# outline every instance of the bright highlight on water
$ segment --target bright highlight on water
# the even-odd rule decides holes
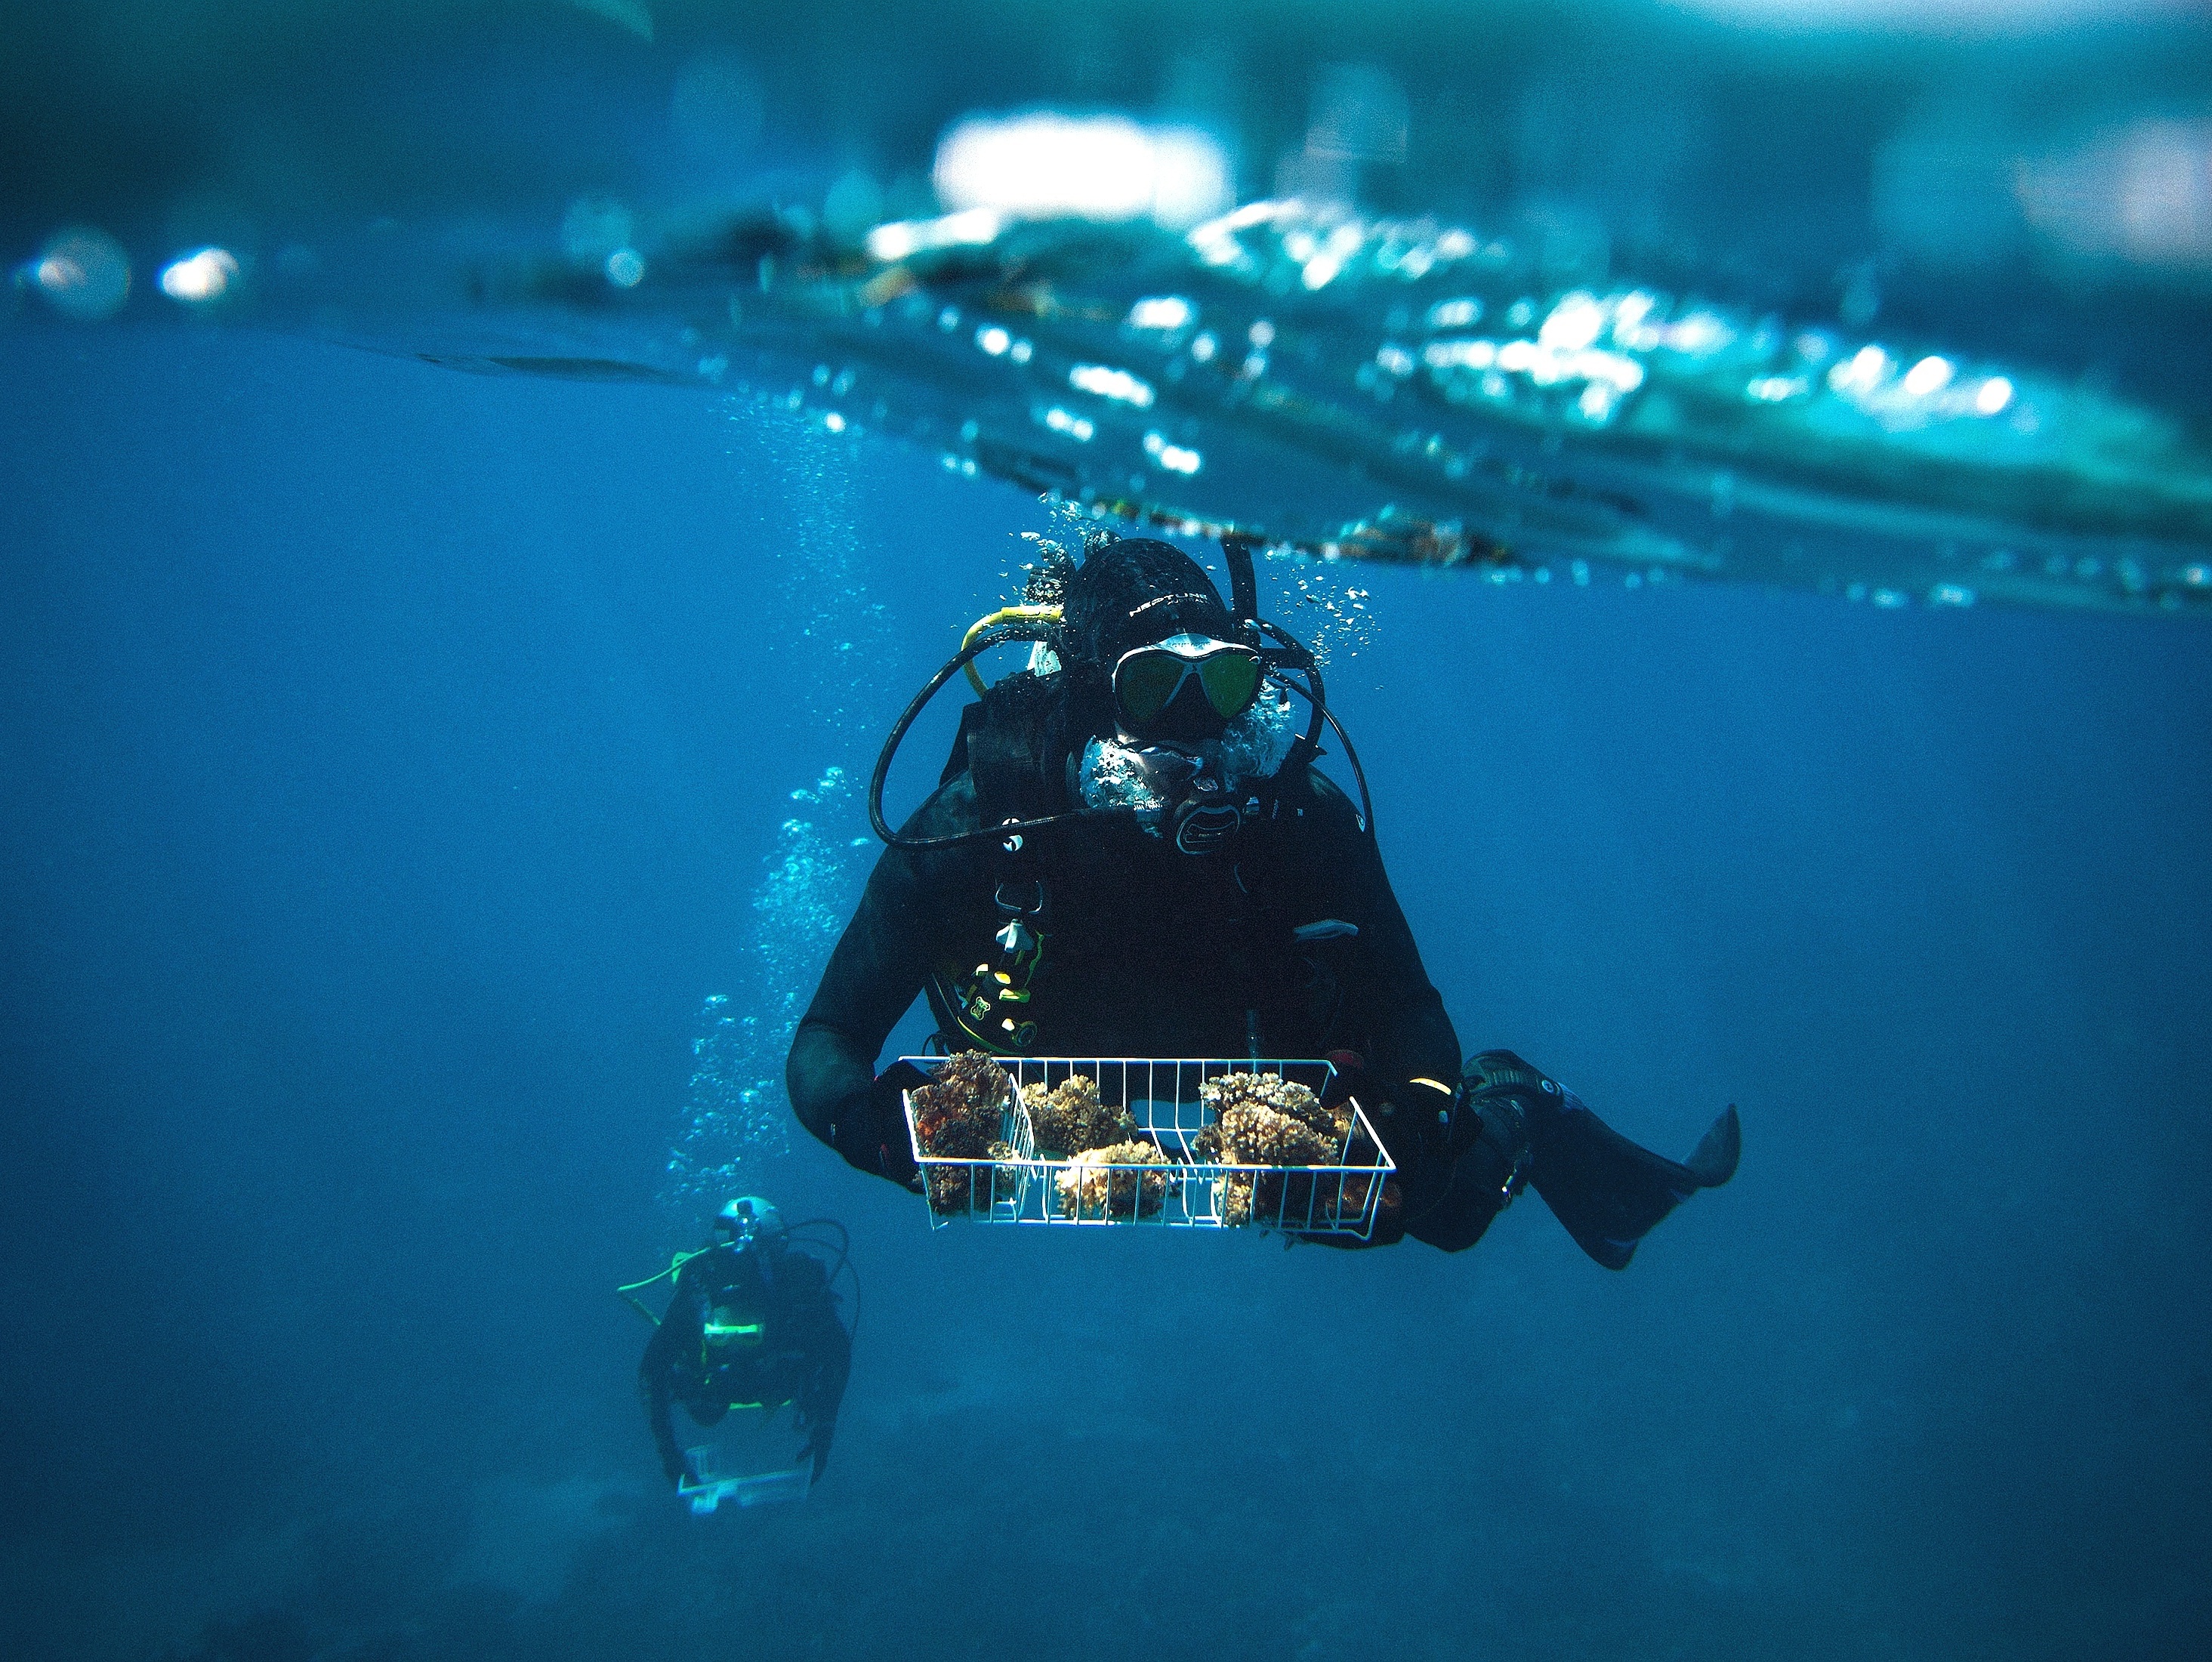
[[[902,138],[826,173],[767,161],[779,89],[735,52],[684,50],[666,118],[690,161],[646,163],[635,190],[586,190],[557,207],[490,197],[447,217],[373,218],[365,234],[313,227],[263,260],[238,236],[186,244],[155,267],[159,294],[179,308],[489,370],[744,388],[844,434],[891,434],[941,453],[951,468],[1060,496],[1119,521],[1247,537],[1313,555],[1464,568],[1494,581],[1709,579],[1783,585],[1890,604],[2011,604],[2179,614],[2212,609],[2212,458],[2203,416],[1923,327],[1883,325],[1880,260],[1852,270],[1832,312],[1761,299],[1757,273],[1614,254],[1601,220],[1568,202],[1516,218],[1454,208],[1433,193],[1480,175],[1480,146],[1508,117],[1478,102],[1455,114],[1408,90],[1414,64],[1316,61],[1287,84],[1306,97],[1305,124],[1267,171],[1252,154],[1229,59],[1176,58],[1161,110],[1025,98],[1018,84],[939,118],[927,167],[892,173]],[[2053,258],[2180,275],[2212,264],[2212,113],[2128,112],[2101,131],[2030,143],[1975,121],[1948,86],[1927,111],[1905,118],[1875,161],[1874,209],[1899,246],[1936,263],[2027,237]],[[119,316],[130,300],[131,255],[105,231],[62,229],[18,269],[17,290],[80,322]],[[1800,27],[1937,27],[1874,4],[1798,12]],[[669,22],[630,1],[584,9],[637,44],[663,40]],[[1941,28],[2002,27],[2010,10],[1972,5],[1942,10]],[[1427,145],[1431,201],[1396,187]],[[1559,120],[1556,147],[1607,113],[1595,105]],[[1766,18],[1753,0],[1712,0],[1724,14]],[[1407,50],[1440,26],[1407,13]],[[890,68],[864,53],[848,67],[865,79]],[[193,223],[242,219],[219,203]]]

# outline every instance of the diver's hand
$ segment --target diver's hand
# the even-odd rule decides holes
[[[1406,1237],[1403,1189],[1394,1178],[1383,1182],[1369,1234],[1364,1237],[1336,1230],[1300,1234],[1299,1238],[1310,1243],[1343,1250],[1358,1251],[1395,1245]]]
[[[800,1451],[802,1458],[811,1458],[811,1483],[819,1483],[825,1469],[835,1430],[835,1421],[827,1421],[814,1427],[807,1442]]]
[[[928,1077],[911,1063],[897,1062],[873,1080],[864,1103],[856,1100],[848,1115],[841,1115],[835,1125],[831,1145],[853,1168],[911,1188],[918,1187],[918,1168],[914,1159],[903,1109],[902,1093],[928,1083]]]
[[[1373,1070],[1355,1052],[1342,1051],[1329,1053],[1335,1070],[1322,1101],[1331,1107],[1351,1097],[1364,1110],[1405,1182],[1419,1191],[1428,1178],[1448,1168],[1460,1149],[1457,1144],[1462,1131],[1457,1094],[1449,1084],[1431,1078],[1391,1079]],[[1394,1197],[1386,1189],[1386,1204]]]

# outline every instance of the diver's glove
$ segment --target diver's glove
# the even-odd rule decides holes
[[[841,1113],[832,1126],[831,1145],[854,1168],[912,1188],[919,1173],[913,1155],[903,1109],[902,1093],[929,1083],[928,1076],[913,1064],[902,1061],[893,1064],[873,1081],[864,1099],[855,1098],[848,1113]]]
[[[826,1420],[814,1426],[807,1441],[799,1452],[803,1459],[811,1459],[811,1483],[819,1483],[825,1469],[836,1427],[834,1420]]]
[[[1328,1057],[1336,1071],[1323,1094],[1323,1105],[1333,1107],[1352,1097],[1365,1112],[1403,1178],[1418,1186],[1422,1175],[1450,1163],[1466,1141],[1459,1112],[1459,1095],[1450,1083],[1432,1078],[1391,1079],[1371,1069],[1357,1052],[1337,1050]]]
[[[1392,1080],[1371,1069],[1356,1052],[1340,1051],[1328,1053],[1335,1071],[1323,1095],[1323,1104],[1334,1107],[1349,1098],[1358,1101],[1398,1170],[1386,1184],[1372,1232],[1364,1243],[1337,1237],[1330,1244],[1379,1246],[1393,1244],[1403,1237],[1408,1221],[1423,1214],[1445,1182],[1473,1120],[1461,1113],[1459,1094],[1447,1083],[1428,1077]]]
[[[672,1487],[680,1493],[687,1483],[697,1486],[699,1479],[688,1453],[679,1453],[673,1460],[664,1457],[664,1470]]]

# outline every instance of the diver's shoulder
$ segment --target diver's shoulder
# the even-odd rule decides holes
[[[711,1293],[726,1270],[728,1253],[726,1246],[719,1243],[705,1246],[684,1258],[673,1277],[673,1287],[678,1294],[689,1292]]]
[[[972,775],[964,769],[942,783],[900,828],[901,837],[936,836],[958,834],[980,828],[982,813]]]
[[[780,1278],[787,1278],[792,1286],[803,1291],[826,1286],[829,1277],[827,1267],[811,1253],[801,1250],[786,1250],[779,1255],[778,1273]]]
[[[1299,779],[1285,782],[1281,798],[1297,815],[1322,830],[1357,830],[1358,813],[1346,793],[1321,771],[1310,766],[1303,770]]]
[[[898,828],[902,840],[930,840],[960,835],[981,829],[985,821],[971,776],[965,770],[942,783]],[[947,849],[901,850],[895,845],[885,851],[886,857],[901,856],[920,874],[939,873],[973,864],[977,856],[975,845]]]

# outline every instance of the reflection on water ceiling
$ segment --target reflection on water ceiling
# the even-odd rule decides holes
[[[1687,101],[1638,86],[1635,41],[1604,65],[1545,76],[1482,61],[1472,34],[1423,59],[1432,9],[1409,7],[1375,60],[1259,64],[1230,26],[1166,52],[1170,94],[1115,100],[1112,33],[1083,35],[1108,60],[1091,97],[1024,101],[1018,72],[941,64],[921,170],[883,118],[866,166],[830,147],[773,153],[780,79],[733,55],[672,50],[666,124],[694,149],[769,152],[710,179],[693,161],[627,165],[624,188],[568,190],[539,206],[503,191],[409,215],[325,215],[299,237],[174,238],[137,288],[125,244],[84,217],[26,250],[15,289],[81,323],[148,307],[300,329],[467,368],[738,387],[805,411],[832,433],[884,433],[931,446],[951,466],[1089,504],[1100,516],[1251,537],[1319,555],[1461,567],[1498,581],[1759,581],[1887,606],[2010,604],[2212,613],[2212,441],[2187,376],[2100,373],[2097,354],[2154,361],[2147,337],[2201,319],[2212,260],[2212,102],[2090,103],[2031,130],[2015,113],[2037,70],[1981,75],[1971,56],[1869,129],[1857,258],[1824,245],[1815,178],[1800,221],[1780,202],[1765,262],[1741,257],[1742,208],[1708,214],[1702,239],[1674,234],[1668,200],[1726,193],[1730,146],[1755,170],[1759,134],[1725,125],[1726,94]],[[878,106],[920,125],[932,102],[858,47],[843,125],[864,129]],[[1715,5],[1727,23],[1680,23],[1653,53],[1712,57],[1760,8]],[[650,9],[587,7],[639,52],[658,50]],[[1295,119],[1251,93],[1296,84]],[[1107,15],[1147,21],[1155,49],[1175,30],[1134,6]],[[1652,8],[1590,0],[1589,16],[1640,17]],[[1882,300],[1918,285],[1918,316]]]

